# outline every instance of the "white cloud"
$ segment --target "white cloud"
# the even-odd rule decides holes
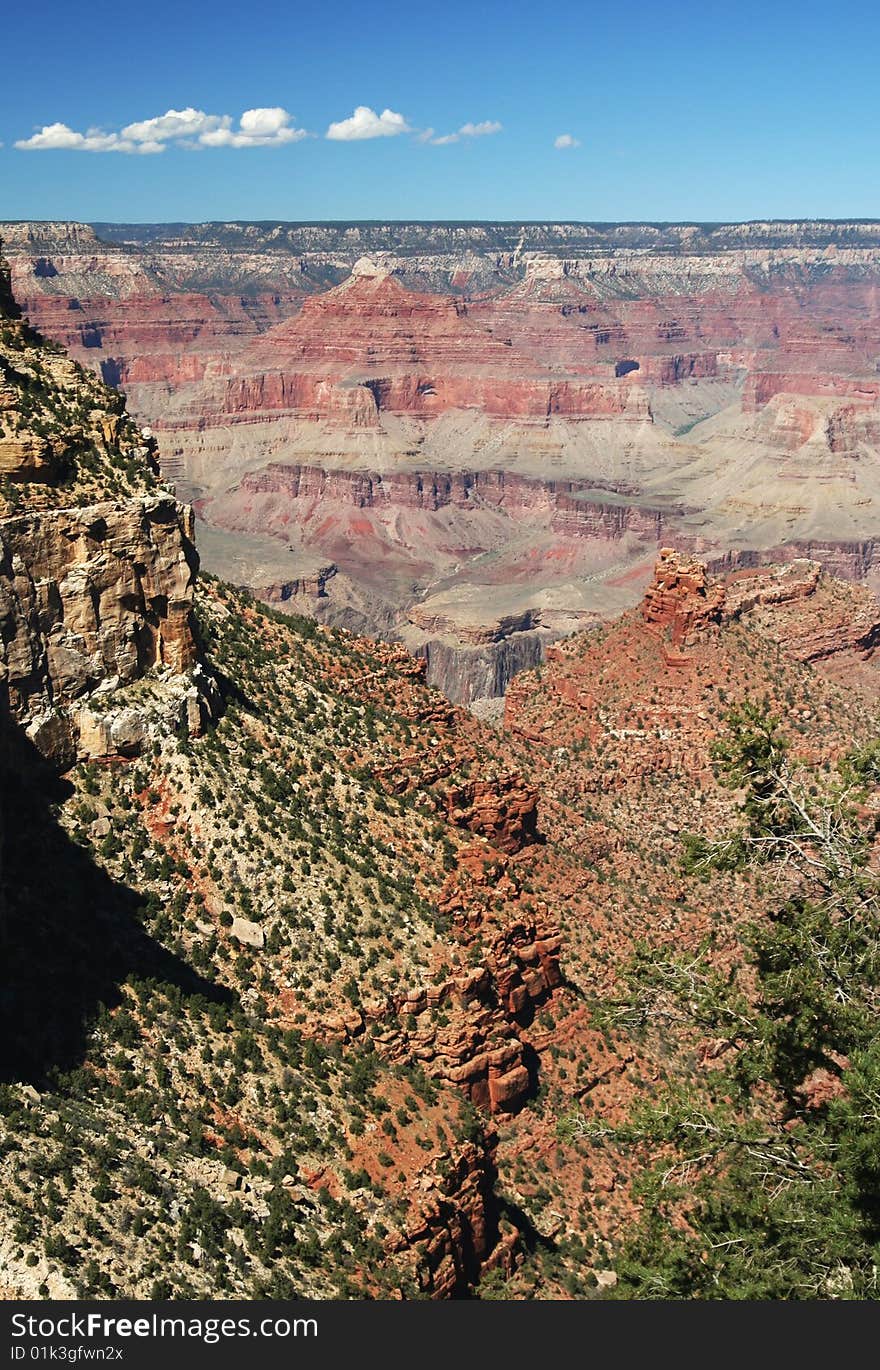
[[[580,145],[580,140],[567,133],[565,133],[556,137],[553,144],[554,148],[561,150],[578,148]]]
[[[327,139],[342,141],[359,140],[395,136],[412,131],[403,115],[386,108],[380,115],[368,106],[358,106],[350,118],[330,124],[325,135]]]
[[[24,150],[60,149],[81,151],[144,154],[161,153],[169,143],[191,148],[275,146],[293,142],[307,136],[306,131],[292,127],[292,116],[281,107],[257,108],[245,111],[235,129],[230,115],[214,115],[189,107],[183,110],[169,110],[163,115],[126,125],[119,133],[92,129],[83,134],[60,122],[45,126],[29,138],[17,141],[15,147]]]
[[[442,146],[456,143],[465,138],[471,138],[492,135],[502,131],[502,124],[497,121],[485,121],[478,123],[466,122],[455,133],[435,137],[433,129],[426,130],[420,137],[418,141],[427,142],[434,146]]]
[[[130,123],[116,132],[93,128],[80,132],[61,122],[46,125],[30,136],[14,143],[21,150],[66,150],[136,154],[157,154],[170,145],[192,149],[268,147],[289,144],[310,136],[306,130],[295,127],[292,115],[282,107],[259,107],[246,110],[236,122],[229,114],[212,114],[189,106],[183,109],[169,109],[164,114]],[[414,132],[404,116],[387,108],[380,113],[367,106],[358,106],[349,118],[329,124],[325,137],[330,140],[353,141],[395,136]],[[503,127],[498,120],[468,122],[452,133],[438,136],[433,128],[426,128],[417,134],[418,142],[440,146],[499,133]],[[577,141],[564,134],[556,140],[556,147],[578,146]]]
[[[247,136],[274,136],[290,126],[292,116],[282,107],[261,108],[249,109],[243,113],[240,120],[240,126]]]
[[[121,137],[115,133],[105,133],[97,129],[91,129],[85,135],[60,122],[45,126],[29,138],[16,141],[15,147],[22,150],[53,150],[57,149],[96,152],[118,152],[136,154],[150,154],[163,151],[163,144],[151,139],[140,142]]]
[[[236,148],[278,145],[297,141],[307,136],[306,130],[291,127],[292,116],[281,107],[249,109],[243,113],[239,122],[239,129],[233,130],[227,125],[202,133],[198,140],[200,145],[208,147],[232,147]]]
[[[138,142],[156,141],[161,142],[183,138],[195,138],[207,132],[227,126],[232,122],[229,116],[210,115],[190,107],[183,110],[169,110],[163,115],[130,124],[122,129],[121,137]]]
[[[18,140],[14,146],[25,149],[81,148],[85,140],[83,135],[75,132],[63,123],[55,123],[44,127],[30,138],[25,140]]]
[[[476,124],[467,122],[459,130],[459,135],[463,137],[475,137],[491,135],[502,131],[502,124],[497,121],[486,121]]]

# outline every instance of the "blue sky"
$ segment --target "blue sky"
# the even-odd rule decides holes
[[[314,4],[163,0],[129,8],[101,0],[82,6],[50,0],[38,9],[9,5],[4,16],[4,73],[0,98],[0,218],[67,218],[126,221],[376,218],[655,220],[779,217],[880,217],[880,6],[860,0],[836,6],[809,0],[593,3],[398,2]],[[577,146],[553,146],[565,134]]]

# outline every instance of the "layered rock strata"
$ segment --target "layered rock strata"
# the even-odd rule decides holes
[[[248,583],[275,601],[339,624],[397,636],[432,659],[431,676],[457,700],[498,691],[546,642],[536,637],[496,650],[460,632],[417,628],[410,615],[435,616],[430,595],[452,579],[486,607],[484,630],[512,613],[539,612],[548,589],[558,609],[605,618],[636,602],[658,547],[673,542],[712,563],[739,557],[773,562],[805,555],[851,577],[876,574],[875,544],[880,537],[880,392],[878,388],[880,252],[876,224],[770,223],[739,225],[195,225],[182,237],[179,228],[47,224],[10,226],[16,284],[33,318],[107,379],[125,387],[135,410],[161,434],[165,471],[212,525],[235,538],[263,539],[269,561],[289,545],[295,566]],[[31,473],[47,454],[17,438],[6,465]],[[310,563],[340,569],[330,588],[300,570]],[[528,584],[512,610],[502,603],[508,586]]]

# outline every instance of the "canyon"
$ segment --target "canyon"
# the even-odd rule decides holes
[[[831,576],[820,560],[803,554],[770,563],[769,548],[720,553],[717,570],[687,544],[669,545],[664,513],[579,491],[566,475],[542,483],[526,473],[340,471],[279,461],[242,473],[246,498],[267,497],[262,520],[301,501],[325,512],[336,501],[361,515],[526,515],[542,501],[548,530],[583,544],[626,537],[620,510],[637,507],[646,521],[639,556],[662,538],[633,605],[602,620],[583,602],[546,594],[540,616],[513,596],[484,608],[450,596],[409,606],[385,642],[317,620],[299,610],[331,595],[347,566],[321,560],[301,576],[251,581],[266,602],[199,566],[203,536],[225,529],[198,523],[170,487],[152,431],[125,410],[118,393],[46,342],[21,317],[0,264],[0,1260],[4,1293],[18,1298],[602,1298],[612,1289],[641,1209],[639,1156],[612,1134],[629,1110],[666,1085],[711,1095],[713,1063],[723,1048],[701,1026],[697,1031],[608,1019],[632,958],[647,946],[696,954],[708,944],[723,970],[741,959],[743,918],[775,907],[773,883],[720,870],[711,881],[687,869],[677,857],[685,834],[710,839],[736,818],[738,797],[714,770],[729,711],[756,699],[786,720],[792,756],[818,786],[854,748],[875,746],[880,606],[868,585]],[[508,688],[496,726],[452,703],[428,683],[432,662],[405,633],[449,643],[451,694],[463,651],[478,657],[487,684]],[[492,652],[518,639],[544,637],[512,681],[491,682]],[[239,535],[256,568],[260,524]],[[586,1108],[599,1120],[600,1138],[576,1130]],[[876,790],[860,798],[876,841]],[[367,272],[368,288],[385,299],[387,281]]]
[[[153,225],[0,224],[18,300],[33,323],[127,395],[130,409],[158,440],[163,474],[196,509],[205,565],[284,609],[402,643],[428,662],[428,678],[455,700],[488,708],[519,670],[537,664],[553,641],[637,603],[662,543],[688,548],[716,569],[812,556],[844,577],[877,584],[880,525],[880,228],[870,221],[735,225],[356,225],[223,224]]]

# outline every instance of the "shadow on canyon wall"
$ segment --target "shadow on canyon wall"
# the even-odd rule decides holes
[[[121,1002],[121,985],[129,975],[177,986],[181,992],[231,1004],[233,995],[208,981],[157,942],[144,927],[141,897],[125,884],[110,877],[61,827],[52,808],[70,792],[69,783],[58,777],[0,705],[0,1029],[0,1080],[45,1085],[56,1071],[68,1070],[81,1063],[90,1025],[101,1003],[111,1008]]]

